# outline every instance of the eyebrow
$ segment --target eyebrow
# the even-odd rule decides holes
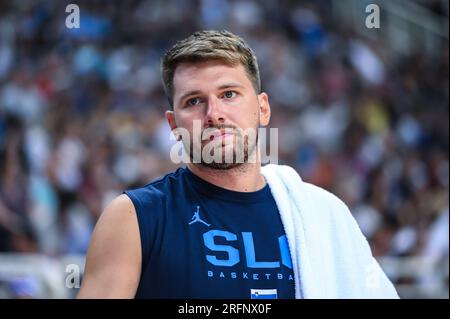
[[[232,88],[245,88],[241,85],[236,83],[228,83],[221,85],[216,89],[220,90]],[[197,95],[202,93],[201,91],[197,90],[193,90],[185,93],[179,98],[180,103],[181,102],[187,98],[191,96]]]
[[[229,88],[245,88],[242,85],[233,83],[228,83],[230,84],[224,84],[218,87],[219,90],[221,90]]]

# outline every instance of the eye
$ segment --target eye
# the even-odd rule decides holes
[[[192,98],[187,101],[186,104],[188,106],[193,106],[199,104],[201,102],[200,98],[199,98],[195,97],[197,98]]]
[[[234,98],[236,96],[236,92],[234,91],[226,91],[223,96],[228,99]]]

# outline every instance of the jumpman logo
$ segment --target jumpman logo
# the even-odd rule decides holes
[[[197,206],[197,210],[194,214],[192,218],[192,221],[188,223],[190,224],[188,225],[194,224],[192,223],[200,222],[204,224],[209,227],[211,225],[207,223],[200,218],[199,210],[199,206]]]

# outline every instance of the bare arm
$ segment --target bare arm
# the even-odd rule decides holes
[[[87,256],[83,281],[77,298],[134,298],[139,282],[141,270],[141,246],[138,223],[134,207],[130,199],[125,195],[120,195],[111,202],[105,209],[98,221],[93,233]]]

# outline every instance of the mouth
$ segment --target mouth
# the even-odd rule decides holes
[[[209,138],[210,141],[220,138],[223,139],[234,136],[235,135],[232,131],[224,129],[220,129],[222,130],[219,130],[212,132]]]

